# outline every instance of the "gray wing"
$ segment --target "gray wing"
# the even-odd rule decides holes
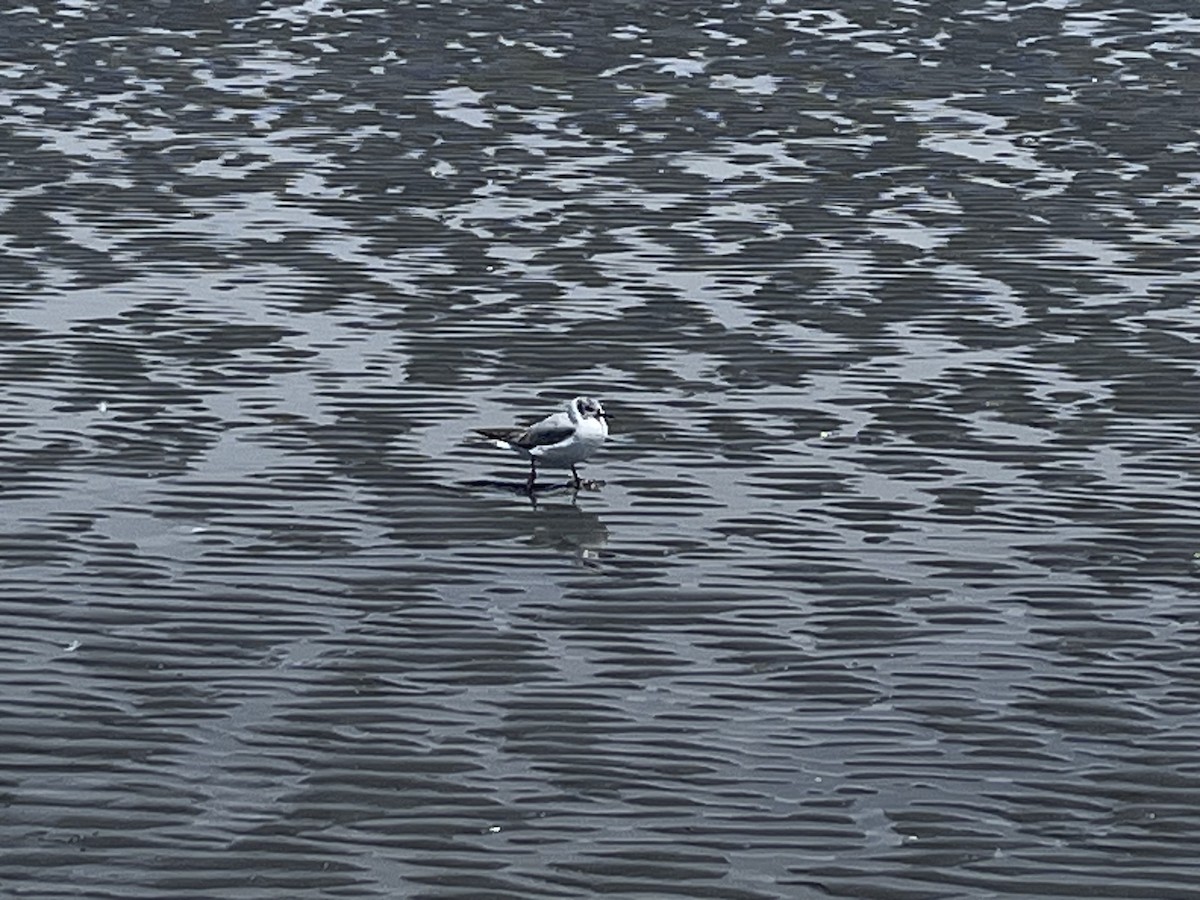
[[[557,444],[571,437],[575,433],[575,428],[566,413],[556,413],[525,429],[476,429],[476,432],[491,439],[498,440],[526,449]]]

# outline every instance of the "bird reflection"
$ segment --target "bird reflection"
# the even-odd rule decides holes
[[[527,541],[531,546],[548,548],[561,552],[569,552],[584,561],[595,559],[608,540],[608,529],[596,514],[583,511],[573,503],[543,503],[533,503],[533,524]]]

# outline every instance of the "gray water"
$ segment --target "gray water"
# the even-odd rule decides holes
[[[0,895],[42,898],[929,898],[1200,898],[1200,273],[1200,21],[1186,4],[1097,2],[601,4],[34,1],[0,12],[0,285]],[[521,493],[522,461],[469,439],[470,428],[533,421],[581,392],[603,399],[615,434],[582,473],[604,484],[576,494],[552,471],[534,502]]]

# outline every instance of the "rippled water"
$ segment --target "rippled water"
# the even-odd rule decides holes
[[[1200,882],[1200,482],[1198,18],[1169,3],[779,3],[614,5],[329,2],[73,3],[7,6],[3,27],[0,368],[0,676],[0,882],[11,897],[228,897],[1188,898]],[[520,495],[521,462],[468,439],[471,427],[537,418],[578,392],[599,395],[613,415],[614,439],[585,469],[601,490]]]

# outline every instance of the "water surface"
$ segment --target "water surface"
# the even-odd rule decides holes
[[[1197,237],[1197,19],[1164,2],[1128,9],[1082,0],[1007,5],[727,3],[722,6],[309,2],[108,5],[78,2],[16,6],[0,14],[9,45],[0,90],[5,149],[0,191],[0,585],[0,878],[13,897],[287,897],[1182,898],[1196,895],[1200,741]],[[613,415],[614,439],[584,470],[604,486],[574,495],[553,472],[536,503],[520,494],[521,461],[469,440],[471,427],[537,419],[579,392],[600,396]]]

